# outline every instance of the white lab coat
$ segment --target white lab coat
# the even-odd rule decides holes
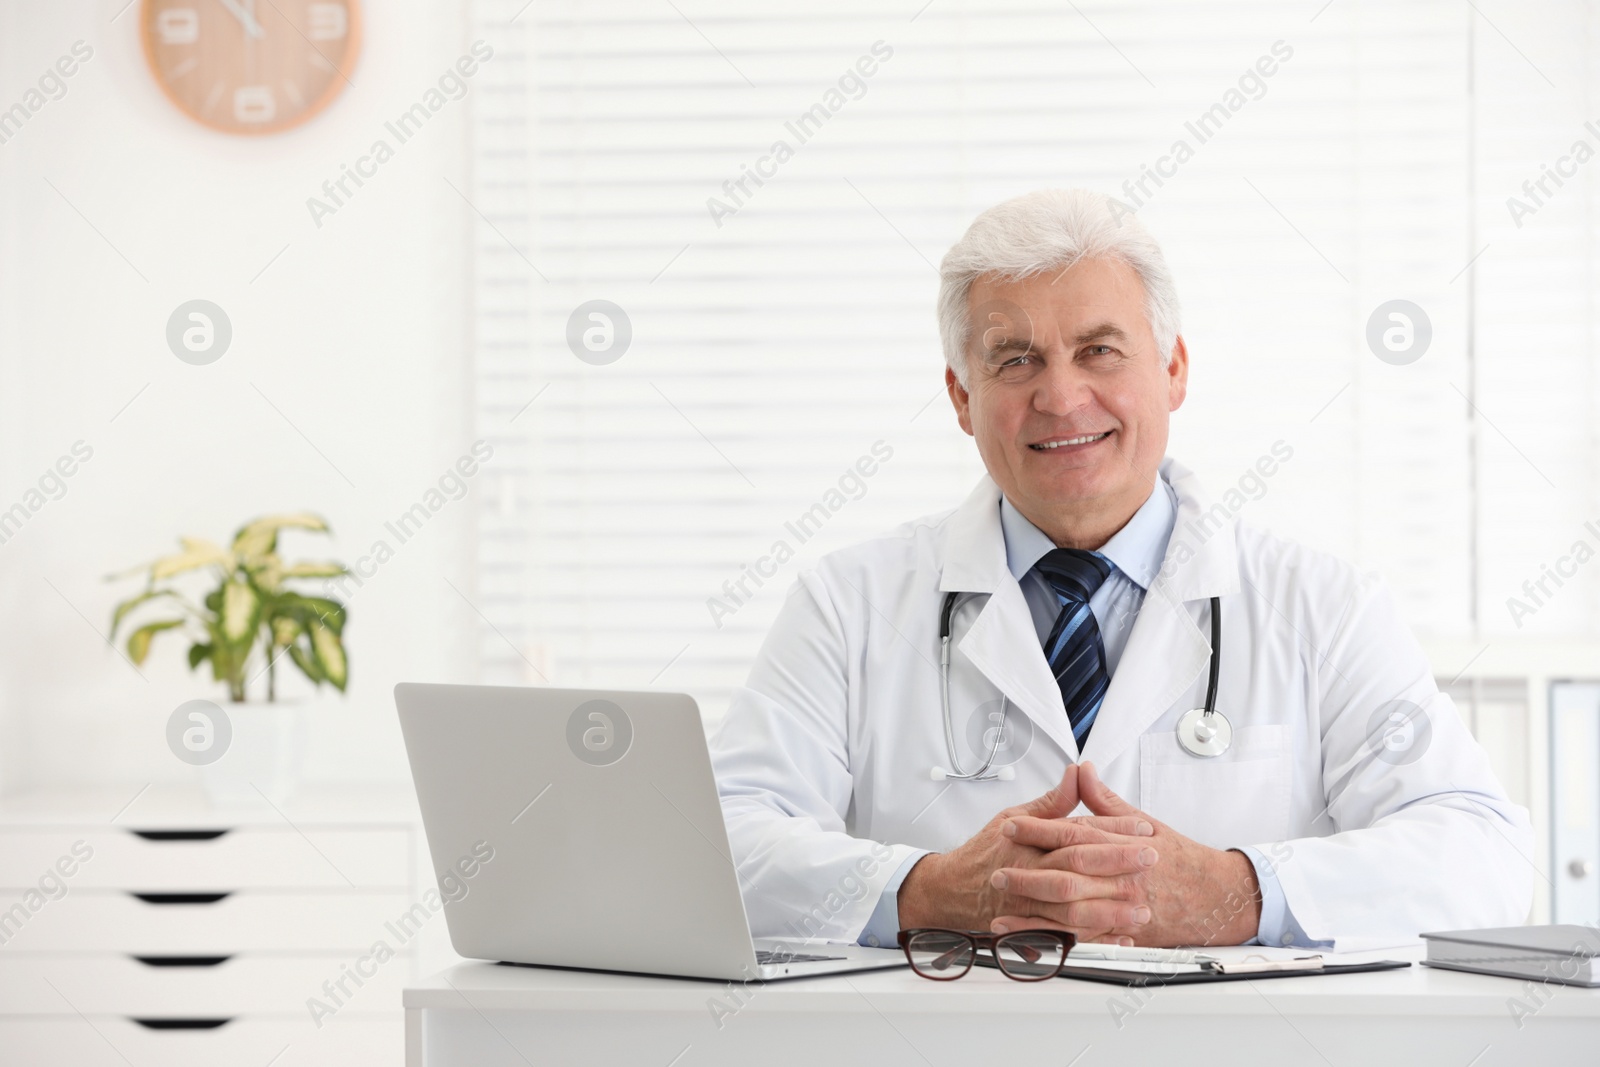
[[[1449,698],[1439,692],[1421,648],[1401,620],[1385,583],[1338,559],[1241,524],[1203,495],[1193,474],[1169,457],[1160,466],[1180,502],[1163,569],[1148,590],[1081,758],[1093,762],[1114,792],[1177,830],[1215,848],[1257,845],[1274,862],[1287,905],[1308,936],[1347,949],[1401,943],[1423,932],[1524,922],[1533,896],[1532,833],[1526,810],[1510,803]],[[828,555],[800,574],[711,744],[724,813],[754,935],[858,939],[889,876],[915,848],[945,851],[965,841],[1001,809],[1045,793],[1080,756],[1020,586],[1007,569],[997,485],[985,476],[961,506]],[[933,781],[929,768],[950,765],[940,713],[938,615],[946,591],[970,593],[956,609],[950,683],[958,753],[969,772],[980,763],[983,721],[1006,695],[1012,731],[999,765],[1015,760],[1013,781]],[[1234,724],[1231,749],[1219,758],[1198,759],[1179,748],[1174,731],[1180,714],[1205,702],[1211,596],[1221,597],[1223,629],[1218,705]],[[1411,763],[1378,759],[1370,723],[1378,708],[1398,698],[1421,706],[1427,716]]]

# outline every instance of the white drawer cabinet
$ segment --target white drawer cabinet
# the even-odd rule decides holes
[[[409,981],[453,959],[410,791],[390,790],[303,795],[284,809],[216,809],[199,796],[144,791],[129,805],[127,796],[24,797],[0,804],[0,1062],[158,1063],[387,1064],[401,1062],[404,1036],[399,990]]]
[[[154,1019],[179,1017],[213,1019],[247,1014],[312,1018],[305,1001],[312,996],[328,1000],[322,985],[341,979],[357,958],[348,954],[296,955],[241,954],[229,957],[200,958],[183,966],[155,965],[130,956],[16,955],[0,952],[0,1002],[8,1015],[58,1015],[68,1002],[86,1015]],[[366,969],[376,972],[358,984],[345,980],[350,994],[335,1015],[371,1015],[394,1010],[407,977],[407,968],[394,962]]]
[[[137,873],[140,889],[194,891],[251,888],[357,888],[405,890],[411,882],[409,850],[413,842],[408,829],[382,826],[370,829],[262,828],[227,829],[215,827],[178,829],[49,828],[0,830],[0,891],[30,887],[62,857],[71,857],[80,869],[68,879],[74,888],[127,888],[126,880]],[[77,861],[85,852],[92,858]]]
[[[411,904],[405,893],[242,891],[225,894],[136,894],[108,890],[77,890],[45,905],[9,937],[2,950],[8,955],[21,951],[110,952],[121,954],[231,955],[246,952],[315,952],[323,950],[351,953],[364,949],[385,933],[384,925],[405,913]],[[419,917],[407,926],[422,924]],[[10,925],[0,913],[0,924]]]
[[[156,1030],[122,1018],[37,1017],[17,1018],[0,1015],[0,1063],[7,1065],[92,1065],[153,1067],[343,1067],[404,1063],[404,1025],[385,1020],[337,1018],[319,1028],[306,1018],[241,1018],[211,1030]]]

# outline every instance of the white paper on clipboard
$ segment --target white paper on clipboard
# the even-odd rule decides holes
[[[1213,973],[1230,974],[1241,974],[1283,971],[1315,971],[1323,969],[1324,961],[1320,955],[1302,957],[1271,959],[1258,953],[1239,958],[1192,963],[1151,961],[1083,960],[1077,966],[1096,971],[1112,971],[1160,976]],[[1070,954],[1062,972],[1070,974],[1075,968]]]

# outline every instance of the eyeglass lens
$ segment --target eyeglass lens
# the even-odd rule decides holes
[[[1040,980],[1054,976],[1065,959],[1066,947],[1062,940],[1049,934],[1025,931],[999,938],[994,947],[995,956],[1002,972],[1013,978],[1023,980]]]
[[[921,931],[907,941],[907,953],[915,973],[934,979],[947,980],[959,977],[972,966],[976,948],[971,939],[957,933],[938,931]]]

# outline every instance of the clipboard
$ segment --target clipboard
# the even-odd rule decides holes
[[[1226,971],[1194,972],[1165,974],[1097,968],[1087,964],[1075,966],[1071,964],[1069,960],[1056,977],[1090,981],[1138,988],[1246,980],[1304,977],[1405,969],[1412,965],[1409,961],[1383,960],[1363,963],[1325,964],[1316,968],[1272,966],[1243,970],[1236,967]],[[978,965],[993,968],[998,966],[992,958],[981,954],[973,961]]]

